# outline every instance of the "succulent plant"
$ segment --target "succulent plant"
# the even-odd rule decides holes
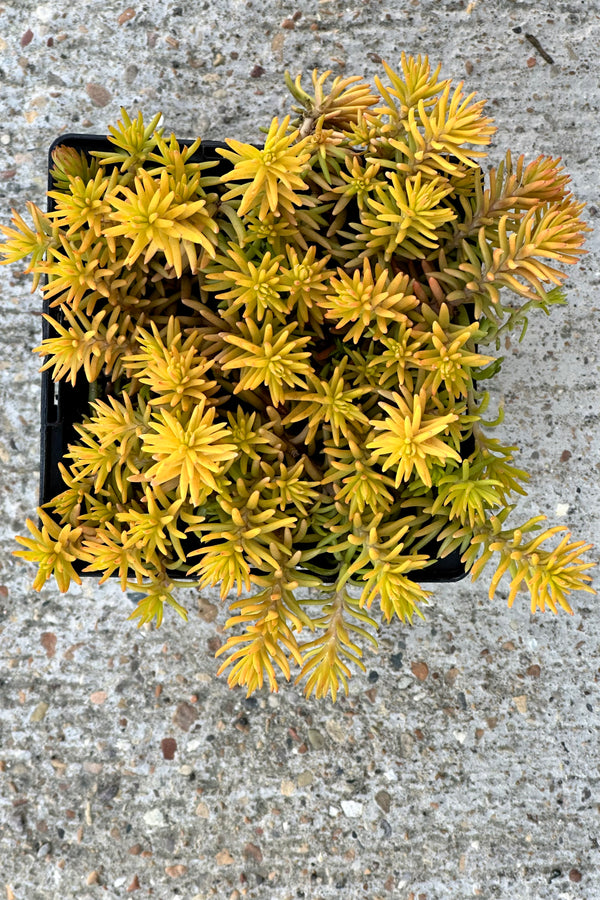
[[[509,606],[522,586],[529,588],[532,611],[568,607],[571,590],[593,591],[582,554],[591,547],[560,528],[543,529],[541,515],[516,528],[505,523],[528,476],[514,465],[514,450],[488,435],[484,380],[497,374],[503,360],[484,352],[510,330],[525,331],[529,312],[563,302],[561,265],[577,262],[587,229],[559,158],[506,159],[485,177],[479,163],[495,129],[481,102],[433,72],[427,59],[402,56],[398,73],[386,64],[374,90],[360,78],[314,72],[309,90],[287,76],[296,118],[272,119],[261,147],[229,139],[220,151],[222,175],[194,157],[201,141],[183,147],[152,121],[124,116],[110,131],[111,152],[81,153],[65,145],[53,151],[53,209],[45,214],[30,202],[31,228],[16,211],[1,251],[6,263],[29,257],[35,288],[42,277],[50,334],[37,349],[54,379],[90,381],[90,408],[61,466],[65,489],[39,512],[16,554],[38,563],[37,591],[53,574],[61,591],[90,572],[145,594],[130,618],[161,624],[165,603],[187,618],[174,593],[178,585],[219,586],[223,601],[235,593],[227,626],[233,633],[218,651],[231,685],[243,685],[250,693],[267,681],[272,691],[297,668],[306,694],[335,696],[362,660],[364,640],[375,644],[376,615],[411,623],[431,596],[419,583],[435,560],[457,552],[474,578],[493,559],[490,598],[506,572],[510,579]]]

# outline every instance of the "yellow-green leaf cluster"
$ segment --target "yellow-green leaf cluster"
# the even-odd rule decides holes
[[[112,578],[143,596],[130,619],[161,624],[165,605],[188,617],[174,595],[180,584],[219,588],[223,600],[234,594],[220,671],[248,692],[290,680],[295,666],[307,695],[335,697],[347,687],[353,666],[364,667],[364,641],[374,643],[379,619],[411,622],[428,601],[427,572],[451,556],[477,577],[488,561],[497,559],[490,596],[505,574],[511,578],[509,604],[524,585],[531,593],[531,609],[570,609],[566,596],[573,590],[591,591],[584,554],[591,546],[563,535],[554,549],[544,549],[561,528],[540,532],[539,517],[516,529],[505,524],[514,494],[523,493],[527,474],[515,465],[513,448],[488,435],[496,423],[483,420],[488,398],[481,386],[500,371],[502,359],[480,351],[513,329],[525,330],[529,313],[563,301],[564,266],[578,261],[586,229],[559,159],[507,157],[485,177],[480,162],[495,130],[482,101],[432,70],[427,58],[401,55],[398,71],[385,63],[373,87],[357,75],[345,79],[314,71],[309,88],[287,74],[295,115],[273,118],[260,145],[230,139],[216,149],[197,140],[185,147],[140,113],[110,126],[106,149],[88,154],[64,144],[54,150],[48,213],[29,203],[30,225],[15,211],[0,251],[5,263],[25,261],[35,287],[42,279],[46,332],[38,348],[48,378],[67,382],[88,407],[59,466],[65,489],[41,508],[17,554],[37,564],[36,590],[53,574],[61,592],[84,574]]]

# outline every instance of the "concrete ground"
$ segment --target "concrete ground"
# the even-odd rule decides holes
[[[600,898],[600,846],[598,644],[600,623],[595,596],[576,595],[573,615],[531,615],[524,597],[508,610],[505,591],[490,603],[484,582],[439,586],[424,623],[384,629],[380,650],[352,680],[349,698],[337,703],[306,701],[292,685],[275,695],[230,692],[213,656],[226,615],[216,595],[187,596],[192,613],[187,627],[169,613],[160,631],[124,622],[132,607],[116,586],[87,581],[63,596],[52,585],[36,595],[31,589],[33,568],[10,554],[36,504],[39,461],[39,361],[29,350],[40,341],[40,300],[17,265],[1,270],[0,392],[0,892],[9,900],[87,900],[205,898],[424,900],[567,900]],[[396,65],[402,49],[443,62],[443,72],[488,98],[499,129],[490,158],[497,162],[508,147],[530,159],[542,152],[562,157],[592,227],[598,215],[600,6],[586,1],[414,0],[392,4],[370,0],[229,0],[180,4],[175,0],[94,0],[82,3],[1,0],[0,9],[0,215],[3,222],[28,199],[44,206],[47,146],[63,131],[104,132],[123,104],[130,112],[163,110],[167,127],[182,136],[260,140],[258,127],[288,109],[282,73],[318,69],[373,76],[379,56]],[[589,253],[571,274],[568,306],[534,320],[523,344],[512,341],[495,392],[507,401],[503,435],[521,447],[520,461],[532,474],[530,490],[515,514],[522,519],[543,510],[552,524],[567,524],[579,537],[599,542],[599,244],[597,230],[587,239]]]

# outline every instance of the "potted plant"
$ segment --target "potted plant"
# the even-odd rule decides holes
[[[277,690],[277,677],[289,679],[295,662],[307,695],[335,695],[355,664],[363,668],[360,640],[375,642],[373,610],[410,622],[431,595],[418,583],[479,573],[494,558],[490,597],[505,572],[511,577],[509,606],[523,585],[531,592],[531,609],[570,610],[567,595],[574,590],[590,591],[586,545],[565,533],[551,550],[551,539],[565,528],[541,529],[541,515],[514,529],[506,521],[528,475],[514,465],[513,451],[487,433],[485,380],[498,374],[502,360],[484,352],[512,329],[524,331],[530,311],[563,302],[561,264],[577,261],[586,230],[559,159],[506,160],[485,177],[479,163],[495,129],[483,103],[431,70],[427,59],[402,56],[399,73],[384,64],[386,83],[375,77],[377,92],[359,78],[313,73],[311,92],[287,76],[296,118],[272,119],[261,147],[230,139],[223,145],[181,144],[151,121],[126,116],[102,139],[63,138],[53,149],[48,213],[29,203],[32,228],[16,213],[2,250],[5,263],[29,257],[35,287],[42,276],[47,325],[40,348],[46,380],[56,380],[82,418],[72,426],[56,419],[68,452],[52,464],[63,485],[44,501],[17,554],[38,564],[36,590],[53,574],[61,592],[83,575],[117,576],[123,587],[145,593],[130,618],[161,624],[165,603],[187,618],[173,591],[180,585],[220,586],[222,599],[236,592],[227,626],[235,631],[221,648],[231,685]]]

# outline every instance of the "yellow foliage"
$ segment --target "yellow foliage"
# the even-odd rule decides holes
[[[53,575],[61,592],[90,572],[144,594],[130,619],[161,624],[166,604],[187,619],[173,592],[182,584],[219,588],[222,599],[235,592],[227,627],[233,631],[219,650],[231,686],[276,691],[297,665],[306,696],[337,698],[355,667],[364,668],[364,641],[373,643],[379,618],[411,623],[431,596],[416,580],[453,553],[476,578],[492,559],[491,598],[505,575],[510,578],[509,605],[525,585],[534,610],[570,608],[567,598],[573,590],[591,591],[587,545],[558,528],[541,529],[539,516],[517,529],[504,524],[528,474],[514,465],[513,451],[486,433],[501,421],[485,422],[485,381],[499,373],[503,359],[484,351],[515,329],[524,333],[530,313],[563,302],[564,267],[579,260],[587,227],[559,159],[506,156],[486,177],[480,165],[495,129],[481,101],[441,76],[426,57],[401,55],[398,72],[386,62],[374,88],[360,78],[313,72],[309,89],[286,74],[295,117],[272,118],[261,147],[231,139],[210,158],[199,138],[186,147],[159,129],[160,113],[147,124],[141,113],[110,126],[109,148],[86,155],[65,144],[53,151],[51,212],[27,203],[31,226],[15,210],[0,250],[4,263],[26,262],[35,287],[43,276],[46,331],[38,351],[52,377],[88,391],[89,408],[60,466],[65,488],[40,511],[16,555],[37,564],[36,591]]]

